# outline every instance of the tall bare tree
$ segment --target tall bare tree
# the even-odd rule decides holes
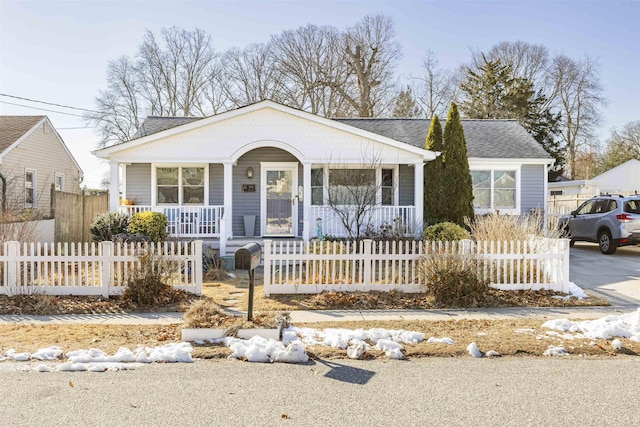
[[[500,59],[502,63],[510,66],[514,77],[524,78],[532,82],[536,91],[541,91],[546,94],[545,88],[546,84],[546,73],[548,65],[550,61],[547,47],[539,44],[533,44],[519,40],[514,42],[508,41],[503,41],[496,44],[490,48],[486,55],[491,60]],[[481,63],[481,53],[474,51],[473,56],[475,64]]]
[[[563,55],[554,57],[547,73],[553,88],[552,98],[561,115],[560,126],[565,149],[569,176],[574,178],[576,167],[576,153],[581,152],[594,152],[593,134],[601,119],[600,109],[606,102],[602,95],[603,90],[598,73],[598,65],[596,60],[586,56],[581,60],[575,60]]]
[[[428,49],[422,64],[422,75],[417,77],[411,77],[419,82],[416,97],[427,118],[431,118],[437,115],[444,116],[451,103],[456,101],[459,95],[459,83],[455,72],[440,68],[436,53]]]
[[[321,82],[325,76],[345,75],[348,71],[346,63],[342,59],[340,48],[340,33],[336,28],[328,26],[320,27],[310,24],[293,30],[289,30],[272,37],[270,42],[275,68],[281,75],[282,87],[282,102],[293,107],[313,113],[325,116],[342,116],[346,115],[344,98],[332,87]],[[334,77],[330,80],[338,80]]]
[[[341,38],[340,50],[343,55],[342,60],[348,65],[347,74],[330,74],[325,69],[322,81],[325,85],[339,92],[358,117],[371,117],[382,114],[384,109],[388,107],[390,100],[393,96],[394,82],[394,72],[398,61],[402,55],[400,46],[395,39],[395,31],[393,22],[390,17],[378,14],[365,16],[360,22],[344,31]]]

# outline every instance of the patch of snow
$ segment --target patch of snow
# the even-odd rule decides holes
[[[497,351],[493,350],[490,350],[486,352],[484,356],[490,358],[496,357],[500,357],[501,356]]]
[[[549,346],[543,353],[544,356],[568,356],[569,352],[562,346]]]
[[[472,357],[476,358],[480,358],[482,357],[482,353],[475,342],[471,342],[467,347],[467,350]]]
[[[11,359],[15,361],[26,361],[30,360],[31,356],[31,353],[26,352],[18,353],[13,349],[9,349],[6,353],[7,358]]]
[[[306,363],[309,358],[305,351],[304,347],[301,342],[293,342],[288,345],[285,349],[280,351],[276,351],[274,360],[276,362],[291,363]]]
[[[427,340],[427,343],[442,343],[452,345],[456,344],[455,343],[455,341],[453,339],[446,337],[439,338],[431,337]]]
[[[535,329],[525,328],[515,329],[515,333],[527,334],[529,333],[533,334],[535,333]]]
[[[368,349],[368,344],[363,341],[353,339],[351,343],[347,349],[347,356],[352,359],[360,359],[365,354]]]
[[[620,350],[622,347],[622,343],[620,339],[615,339],[611,342],[611,346],[616,350]]]
[[[575,333],[579,332],[585,337],[591,339],[610,339],[614,337],[619,337],[628,338],[635,341],[640,341],[640,308],[634,312],[627,313],[620,315],[611,315],[603,317],[599,319],[574,322],[567,319],[562,319],[550,320],[544,323],[541,327],[563,331],[567,331]]]
[[[392,340],[386,339],[379,339],[376,343],[375,347],[380,350],[384,351],[386,356],[391,359],[402,359],[404,355],[403,355],[402,351],[404,348],[401,344]]]
[[[31,355],[31,359],[46,360],[54,360],[58,359],[62,356],[63,352],[58,346],[52,346],[47,348],[37,350],[36,352]]]
[[[45,364],[40,364],[33,368],[33,371],[38,372],[52,372],[54,369],[51,367]]]

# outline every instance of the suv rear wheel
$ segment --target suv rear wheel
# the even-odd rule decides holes
[[[608,230],[604,230],[599,233],[598,237],[598,241],[599,247],[602,253],[607,254],[613,254],[616,252],[617,246],[612,240],[611,234]]]

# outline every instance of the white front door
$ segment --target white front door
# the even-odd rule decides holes
[[[270,163],[262,162],[261,167],[261,226],[263,236],[297,236],[298,204],[297,192],[298,184],[298,163]]]

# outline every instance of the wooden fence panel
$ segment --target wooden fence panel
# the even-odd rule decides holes
[[[56,242],[90,242],[92,238],[90,231],[90,226],[96,216],[109,210],[109,197],[108,193],[97,195],[90,195],[70,193],[58,191],[52,188],[52,214],[55,218],[55,231],[54,233]]]

